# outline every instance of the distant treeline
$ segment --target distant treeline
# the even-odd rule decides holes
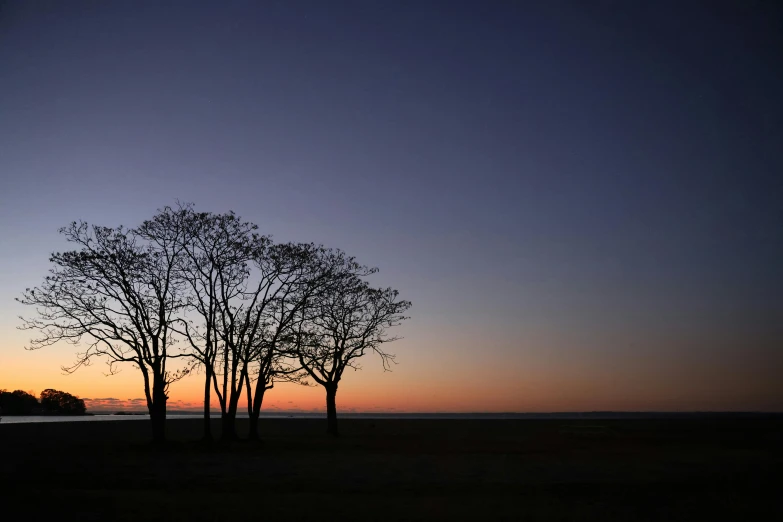
[[[40,400],[30,393],[20,390],[16,390],[12,392],[2,389],[0,393],[0,414],[5,415],[83,415],[87,412],[84,401],[68,393],[52,389],[47,389],[41,392]]]

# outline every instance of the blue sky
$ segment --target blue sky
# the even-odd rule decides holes
[[[12,298],[45,276],[48,252],[64,247],[55,230],[75,218],[108,225],[134,225],[177,198],[214,212],[232,209],[278,239],[315,241],[342,248],[381,270],[378,282],[395,286],[414,303],[401,346],[401,364],[389,384],[423,383],[435,373],[446,405],[465,381],[479,389],[489,411],[501,403],[517,409],[705,408],[781,409],[783,392],[775,381],[783,368],[783,288],[782,121],[779,7],[716,3],[423,2],[11,2],[4,5],[0,31],[0,339],[0,379],[21,383],[33,371],[16,318],[22,311]],[[110,381],[84,387],[83,396],[113,396]],[[376,377],[371,368],[357,379],[357,394]],[[67,346],[50,353],[55,370]],[[493,377],[513,384],[493,388]]]

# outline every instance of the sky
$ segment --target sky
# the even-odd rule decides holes
[[[234,211],[280,241],[312,241],[345,250],[380,271],[374,282],[395,287],[414,304],[392,347],[400,363],[389,372],[368,356],[361,371],[345,375],[337,398],[339,410],[407,412],[783,410],[783,70],[783,10],[776,2],[410,2],[406,1],[300,2],[11,1],[0,4],[0,389],[61,389],[88,399],[91,408],[130,409],[143,397],[141,376],[131,368],[108,378],[100,363],[66,376],[59,369],[75,360],[71,345],[26,352],[29,333],[16,330],[28,310],[13,299],[47,275],[49,253],[68,248],[56,230],[75,219],[108,226],[133,226],[179,199],[211,212]],[[266,396],[264,409],[324,411],[323,390],[279,384]],[[171,408],[198,408],[202,383],[196,376],[171,386]]]

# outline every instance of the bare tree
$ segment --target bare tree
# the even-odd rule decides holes
[[[229,348],[220,335],[223,306],[242,296],[249,276],[248,261],[252,259],[255,242],[269,241],[255,234],[256,226],[240,220],[232,213],[220,215],[194,212],[192,205],[188,204],[177,208],[165,207],[152,219],[144,222],[139,228],[141,234],[153,241],[166,240],[167,244],[174,243],[180,254],[175,276],[185,289],[184,307],[174,327],[188,342],[193,363],[204,370],[204,438],[212,440],[210,414],[211,390],[214,386],[219,401],[224,422],[229,414],[231,399],[228,380],[229,372],[223,372],[224,379],[223,386],[219,386],[215,365],[219,359],[232,366],[237,358],[226,352]]]
[[[153,237],[165,237],[181,229],[185,232],[177,236],[183,254],[178,269],[178,278],[188,290],[186,313],[180,317],[176,328],[187,340],[191,349],[190,355],[197,364],[204,369],[204,437],[211,440],[210,401],[213,388],[221,409],[222,439],[235,439],[235,420],[239,401],[248,378],[247,369],[249,346],[247,342],[248,330],[253,326],[249,316],[259,295],[266,288],[264,280],[256,285],[252,280],[251,263],[271,247],[271,239],[256,233],[257,225],[241,220],[232,211],[224,214],[196,213],[191,205],[181,205],[176,209],[167,207],[154,219],[145,223],[142,229]]]
[[[249,366],[253,369],[252,378],[255,382],[255,388],[251,392],[251,379],[246,380],[250,423],[250,439],[258,439],[258,421],[265,392],[274,386],[275,381],[285,381],[305,384],[307,372],[299,366],[295,351],[291,348],[296,338],[296,319],[316,296],[334,284],[340,277],[368,275],[372,270],[360,265],[342,251],[311,244],[288,244],[277,245],[265,252],[266,257],[257,259],[257,269],[263,274],[276,272],[277,278],[270,293],[271,299],[261,301],[258,310],[261,327],[254,330],[250,342],[254,349],[250,353]]]
[[[249,349],[245,352],[247,359],[248,377],[245,382],[249,420],[249,438],[258,440],[258,420],[266,391],[273,388],[276,379],[301,383],[302,375],[299,369],[291,366],[283,353],[279,351],[278,346],[296,311],[300,309],[305,287],[310,273],[309,268],[315,246],[310,244],[288,244],[274,245],[265,251],[259,251],[255,261],[255,267],[262,278],[266,278],[268,282],[264,298],[256,302],[254,311],[249,317],[254,323],[253,327],[247,329]]]
[[[141,233],[150,240],[173,239],[175,234],[181,254],[176,276],[187,290],[185,313],[180,317],[175,329],[189,342],[192,360],[204,370],[204,431],[206,439],[211,439],[210,399],[213,388],[221,409],[222,439],[229,440],[236,438],[235,421],[241,396],[246,391],[251,420],[250,436],[257,439],[257,421],[265,391],[274,386],[274,379],[299,380],[301,372],[287,364],[275,348],[276,340],[289,323],[294,312],[299,309],[298,301],[308,294],[304,287],[312,288],[312,259],[321,259],[313,253],[320,247],[306,244],[273,245],[270,238],[256,234],[257,226],[242,220],[232,213],[219,214],[195,212],[192,205],[179,205],[177,209],[168,207],[140,227]]]
[[[394,340],[385,336],[386,329],[399,323],[411,303],[397,300],[397,291],[372,289],[362,278],[375,272],[341,251],[310,244],[273,244],[269,237],[256,234],[257,226],[229,214],[196,213],[190,204],[175,208],[167,207],[135,229],[97,227],[75,222],[60,232],[79,249],[50,256],[53,267],[41,286],[26,290],[19,302],[36,307],[37,317],[25,320],[21,328],[40,331],[41,336],[30,341],[31,350],[63,341],[87,345],[73,366],[63,369],[70,373],[99,357],[107,359],[110,374],[117,372],[119,363],[132,363],[141,370],[155,441],[164,441],[168,386],[198,366],[204,368],[204,437],[211,439],[210,400],[213,389],[220,405],[223,439],[236,439],[235,420],[241,395],[246,393],[251,438],[258,438],[258,420],[265,393],[279,380],[302,382],[308,376],[326,388],[329,431],[337,434],[335,396],[345,368],[358,368],[356,360],[370,350],[380,355],[386,370],[394,357],[382,350],[382,344]],[[170,360],[184,357],[188,363],[172,370]]]
[[[145,397],[151,420],[154,442],[165,441],[166,402],[169,385],[187,373],[187,369],[176,371],[169,368],[170,360],[177,356],[172,325],[183,304],[181,290],[175,275],[179,255],[176,246],[167,238],[146,241],[137,230],[91,226],[83,222],[74,222],[60,230],[67,240],[77,246],[77,250],[52,254],[50,274],[39,287],[28,288],[18,302],[36,307],[37,317],[23,320],[21,328],[40,332],[40,336],[30,341],[29,349],[38,349],[63,341],[86,347],[72,366],[62,368],[69,374],[99,358],[107,359],[110,374],[117,373],[119,363],[129,363],[138,367],[143,376]],[[175,230],[171,234],[176,237],[179,231]]]
[[[380,356],[384,369],[388,370],[395,361],[394,356],[383,349],[383,344],[399,339],[386,336],[386,330],[401,323],[406,318],[403,314],[411,305],[410,301],[398,300],[398,292],[390,288],[382,289],[371,288],[368,283],[355,274],[335,274],[330,285],[311,299],[296,325],[296,335],[295,352],[303,369],[319,384],[325,388],[327,408],[328,434],[338,435],[336,407],[336,393],[344,372],[347,368],[360,369],[357,360],[369,352]]]
[[[211,439],[210,412],[210,386],[214,389],[221,409],[222,439],[229,440],[236,438],[235,421],[241,396],[247,390],[249,414],[256,420],[263,392],[258,394],[257,408],[253,410],[251,395],[252,381],[260,379],[266,389],[272,386],[271,377],[279,373],[295,377],[274,354],[274,348],[264,341],[265,333],[272,323],[273,313],[269,310],[287,298],[295,281],[302,278],[311,246],[273,245],[270,238],[256,234],[257,226],[242,220],[230,212],[224,214],[196,213],[190,205],[180,205],[178,209],[167,208],[140,228],[151,238],[165,237],[173,231],[184,230],[179,236],[182,253],[178,276],[188,290],[187,313],[180,319],[176,329],[189,341],[192,359],[205,370],[204,421],[205,438]],[[251,427],[253,436],[257,432]]]

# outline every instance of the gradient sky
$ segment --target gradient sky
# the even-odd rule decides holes
[[[134,225],[179,198],[205,211],[235,211],[281,241],[314,241],[343,249],[381,270],[376,283],[395,286],[414,306],[394,348],[400,364],[384,375],[378,361],[368,357],[363,371],[346,375],[337,398],[342,411],[783,410],[783,15],[777,2],[383,2],[70,2],[18,1],[0,5],[0,388],[40,391],[53,386],[109,406],[143,396],[140,376],[130,367],[118,376],[104,378],[101,364],[64,377],[58,368],[74,359],[67,344],[31,353],[23,350],[29,334],[15,330],[25,309],[12,300],[46,276],[49,252],[66,247],[56,229],[76,218],[107,225]],[[323,390],[278,386],[267,396],[266,409],[323,409]],[[172,386],[173,407],[197,406],[202,380],[193,378]]]

